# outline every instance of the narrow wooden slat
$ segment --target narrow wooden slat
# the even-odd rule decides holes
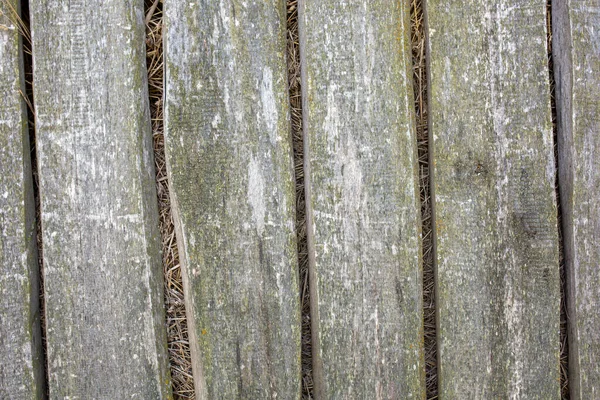
[[[416,145],[413,112],[409,9],[407,1],[357,0],[342,2],[331,0],[304,0],[299,3],[300,43],[302,58],[306,189],[311,286],[314,379],[316,398],[376,398],[380,399],[421,398],[424,392],[422,341],[422,279]]]
[[[552,1],[553,29],[553,49],[556,86],[556,100],[558,115],[559,183],[561,199],[564,243],[565,267],[567,274],[567,298],[569,335],[569,380],[571,399],[585,399],[600,398],[600,294],[600,198],[597,193],[600,183],[600,2],[596,0]]]
[[[43,232],[48,369],[50,397],[54,399],[164,399],[170,397],[162,285],[162,276],[157,208],[145,65],[143,1],[139,0],[42,0],[31,2],[37,140]]]
[[[240,0],[189,1],[166,0],[166,79],[165,130],[169,180],[181,259],[197,398],[225,398],[288,399],[300,397],[300,321],[297,256],[294,222],[294,185],[285,56],[285,0],[249,1]]]
[[[430,47],[430,133],[433,145],[434,183],[436,225],[439,382],[440,399],[483,399],[502,398],[551,399],[559,397],[559,314],[560,296],[553,147],[547,62],[545,0],[503,0],[495,2],[484,0],[429,0],[427,10]]]
[[[0,399],[42,399],[43,377],[43,366],[41,360],[41,342],[39,318],[39,282],[35,233],[35,216],[26,108],[22,95],[25,91],[18,20],[19,2],[15,0],[0,0]]]

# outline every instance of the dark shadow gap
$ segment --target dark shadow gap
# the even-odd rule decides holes
[[[288,84],[290,103],[292,140],[293,146],[296,198],[296,223],[299,270],[301,313],[301,355],[302,377],[302,399],[313,399],[312,352],[312,345],[310,299],[308,272],[308,256],[304,172],[304,145],[302,127],[301,63],[300,58],[298,22],[298,0],[287,0],[287,48]]]
[[[559,246],[559,258],[560,292],[561,296],[560,305],[560,379],[561,399],[566,400],[570,398],[569,391],[569,371],[568,358],[569,350],[567,326],[567,312],[565,258],[565,244],[563,228],[563,213],[561,201],[559,164],[560,162],[558,144],[558,135],[557,112],[556,95],[557,91],[555,79],[553,47],[552,0],[547,0],[546,9],[547,43],[548,61],[549,83],[551,106],[555,168],[556,173],[555,180],[555,189],[557,205],[557,218]]]
[[[435,287],[434,261],[433,208],[431,190],[430,157],[428,119],[428,91],[427,46],[425,30],[424,0],[411,0],[411,34],[412,48],[414,103],[416,115],[416,133],[418,152],[419,184],[420,190],[422,232],[423,286],[424,347],[425,355],[426,399],[438,399],[437,354],[437,337]]]
[[[163,2],[159,0],[145,0],[146,48],[146,62],[148,74],[148,82],[149,102],[151,115],[157,192],[159,211],[159,226],[162,243],[162,256],[164,279],[164,295],[166,319],[169,363],[173,392],[175,399],[195,399],[195,394],[190,349],[181,270],[170,202],[168,178],[165,157],[163,121],[163,72]]]
[[[34,201],[35,207],[35,232],[38,261],[39,287],[39,308],[41,331],[42,353],[42,360],[44,379],[44,384],[43,393],[48,399],[48,382],[49,380],[48,371],[45,310],[43,249],[42,236],[38,165],[37,160],[36,140],[35,117],[35,106],[33,88],[33,61],[30,22],[30,15],[29,0],[20,0],[20,15],[19,28],[22,38],[23,65],[25,93],[22,94],[27,105],[27,111],[29,138],[31,171],[32,175]]]

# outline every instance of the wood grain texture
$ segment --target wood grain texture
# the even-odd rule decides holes
[[[285,55],[286,13],[284,0],[252,1],[201,0],[192,2],[166,0],[166,71],[165,138],[172,203],[182,266],[197,398],[291,399],[300,397],[300,316],[294,203],[295,199]]]
[[[94,3],[82,0],[43,0],[31,2],[31,17],[34,64],[37,141],[43,235],[48,367],[50,399],[171,399],[167,361],[160,247],[145,62],[143,0],[101,0]]]
[[[41,359],[41,341],[39,313],[39,281],[35,235],[35,215],[27,119],[27,115],[22,94],[25,90],[22,60],[22,45],[17,22],[19,3],[13,0],[0,0],[0,399],[41,399],[43,391],[43,367]]]
[[[585,399],[600,398],[600,275],[600,198],[597,191],[600,186],[600,29],[600,1],[596,0],[553,1],[553,49],[558,119],[559,175],[563,228],[565,263],[567,275],[567,297],[569,336],[569,380],[571,399]]]
[[[313,369],[316,397],[324,399],[353,398],[375,398],[379,399],[420,398],[424,396],[424,376],[422,346],[422,278],[416,149],[410,56],[410,27],[408,2],[366,1],[303,0],[299,4],[299,22],[302,65],[306,189],[313,344]]]
[[[436,227],[439,384],[440,397],[446,399],[548,399],[559,398],[559,314],[560,296],[553,146],[547,62],[544,0],[503,0],[495,2],[484,0],[429,0],[427,6],[430,74],[430,131],[433,155]]]

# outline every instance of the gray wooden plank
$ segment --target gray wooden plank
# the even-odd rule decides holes
[[[503,0],[495,2],[484,0],[430,0],[427,5],[430,73],[430,133],[432,140],[436,226],[439,383],[440,397],[446,399],[480,399],[503,398],[541,399],[559,398],[559,314],[560,296],[554,162],[546,47],[545,0]]]
[[[409,1],[357,0],[342,2],[331,0],[301,0],[299,4],[300,43],[302,62],[306,193],[313,343],[313,369],[316,398],[420,398],[424,396],[423,336],[419,204],[412,82]]]
[[[41,353],[41,338],[39,314],[39,281],[35,232],[35,218],[27,115],[22,95],[25,91],[21,50],[22,46],[18,24],[19,2],[15,0],[0,0],[0,399],[41,399],[43,391],[43,369]]]
[[[600,200],[598,193],[600,182],[600,32],[600,0],[572,0],[568,1],[553,1],[553,53],[555,70],[559,157],[559,183],[561,198],[567,291],[569,354],[569,380],[571,399],[585,399],[600,398],[600,291]]]
[[[285,0],[274,0],[250,2],[237,0],[183,2],[166,0],[166,79],[165,128],[166,150],[173,208],[181,258],[197,398],[298,398],[300,394],[300,317],[294,203],[295,199],[285,55]]]
[[[143,0],[103,0],[92,2],[81,0],[42,0],[31,2],[31,18],[34,64],[37,142],[43,234],[48,368],[50,397],[78,399],[112,398],[163,399],[171,397],[167,361],[159,233],[145,62]]]

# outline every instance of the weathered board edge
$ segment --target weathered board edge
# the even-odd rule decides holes
[[[315,230],[313,218],[313,209],[311,201],[312,195],[310,159],[310,150],[308,140],[309,103],[306,55],[306,36],[305,15],[306,0],[298,0],[298,31],[300,58],[301,91],[302,101],[302,131],[304,159],[303,161],[304,175],[305,207],[307,238],[308,262],[309,289],[310,295],[312,366],[314,393],[317,399],[324,398],[326,390],[324,386],[323,363],[321,352],[319,314],[316,268],[315,247]]]
[[[568,380],[570,396],[574,399],[585,399],[598,396],[600,392],[600,333],[600,320],[596,311],[600,300],[598,285],[600,281],[597,260],[600,253],[598,243],[600,236],[600,203],[597,196],[597,189],[600,179],[597,153],[599,144],[600,121],[598,117],[600,109],[598,93],[600,89],[600,57],[597,26],[600,19],[600,4],[597,0],[563,1],[552,0],[554,57],[558,130],[559,175],[564,243],[564,262],[566,285],[568,348]]]
[[[558,187],[560,199],[563,258],[566,282],[565,299],[567,311],[567,331],[569,352],[568,357],[568,372],[569,390],[571,398],[578,399],[580,391],[580,367],[578,354],[576,298],[575,272],[573,263],[574,259],[573,212],[573,128],[572,90],[573,80],[571,45],[572,41],[568,0],[552,0],[552,52],[554,72],[555,88],[556,118],[558,162]]]
[[[192,368],[192,372],[195,394],[195,398],[201,400],[208,399],[208,395],[200,355],[200,351],[197,338],[194,308],[194,302],[192,296],[193,291],[188,278],[189,269],[189,261],[186,248],[186,244],[181,227],[181,221],[179,213],[177,197],[171,186],[171,173],[169,164],[167,161],[167,172],[169,179],[169,189],[171,205],[171,209],[177,245],[179,250],[178,254],[184,293],[184,298],[185,312],[188,328],[188,335]],[[168,92],[165,89],[165,98]],[[165,121],[167,114],[165,108]],[[165,154],[167,151],[167,146],[165,146]]]
[[[27,106],[23,97],[26,93],[24,65],[23,32],[24,27],[19,20],[22,16],[21,2],[14,0],[0,0],[0,21],[5,22],[10,25],[0,26],[12,38],[8,40],[8,46],[16,44],[15,48],[8,50],[13,52],[12,57],[3,58],[0,62],[13,62],[12,68],[18,70],[18,88],[21,93],[12,93],[19,98],[19,110],[13,110],[19,113],[20,124],[17,141],[22,141],[21,155],[22,159],[22,206],[23,220],[18,222],[23,224],[23,236],[25,255],[21,260],[28,268],[26,279],[28,290],[23,299],[30,304],[23,305],[29,316],[25,324],[25,329],[29,331],[29,349],[16,349],[20,351],[25,351],[25,356],[31,356],[19,364],[28,368],[27,374],[31,374],[29,385],[22,388],[8,386],[8,382],[0,382],[0,391],[8,396],[16,395],[15,390],[24,390],[18,394],[28,393],[32,399],[45,399],[46,393],[46,385],[44,373],[40,307],[40,282],[36,233],[36,215],[34,195],[33,169],[31,155]],[[0,103],[8,100],[5,98],[0,98]]]
[[[438,274],[438,259],[437,255],[438,239],[436,210],[435,169],[434,134],[431,128],[432,120],[431,106],[432,102],[431,65],[431,47],[428,11],[428,0],[421,0],[423,17],[423,27],[425,39],[425,58],[427,102],[427,121],[428,159],[427,157],[429,180],[429,192],[430,198],[429,203],[431,207],[431,240],[432,262],[434,293],[433,300],[435,303],[435,346],[436,362],[435,369],[436,373],[435,386],[436,394],[441,386],[442,380],[440,356],[440,345],[441,341],[440,322],[439,291],[437,287],[439,281]]]
[[[407,92],[408,119],[412,150],[412,164],[414,188],[415,210],[416,214],[418,258],[418,278],[417,283],[420,297],[418,301],[420,318],[419,339],[417,346],[419,350],[419,355],[417,367],[419,371],[419,382],[422,400],[427,399],[427,385],[425,343],[425,308],[423,292],[424,288],[424,251],[422,210],[419,153],[417,131],[417,114],[414,107],[415,101],[415,95],[414,60],[412,50],[412,17],[411,10],[413,3],[409,0],[400,0],[401,13],[404,17],[403,24],[402,40],[405,44],[404,57]],[[427,36],[426,7],[427,0],[421,0],[423,11],[423,26]],[[431,214],[432,224],[435,220],[433,194],[430,192],[430,202],[432,208]],[[429,70],[427,51],[428,38],[425,37],[425,50],[426,74]],[[434,182],[430,176],[430,185]],[[431,91],[427,89],[427,97]],[[431,249],[435,256],[435,248]],[[427,76],[427,86],[430,81]],[[432,157],[431,151],[427,157]],[[429,174],[434,169],[429,168]],[[429,117],[429,109],[426,113]],[[432,234],[436,231],[432,229]]]

